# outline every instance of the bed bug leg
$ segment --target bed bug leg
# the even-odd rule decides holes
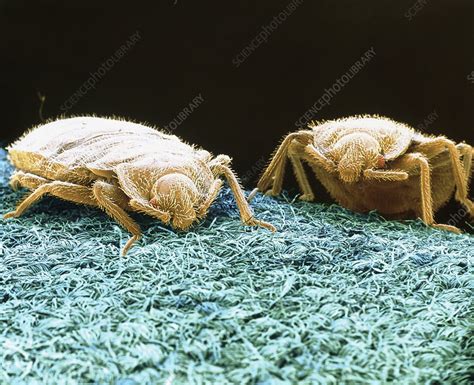
[[[456,227],[445,224],[436,224],[434,220],[431,185],[430,167],[428,161],[424,155],[420,153],[405,154],[401,159],[403,165],[403,169],[419,168],[420,172],[420,177],[421,211],[420,209],[421,218],[427,225],[456,233],[461,233],[461,230]]]
[[[303,193],[299,198],[300,200],[307,201],[314,201],[314,194],[310,185],[305,171],[302,163],[299,157],[295,154],[290,154],[289,157],[290,161],[292,164],[295,176],[298,184],[300,188]]]
[[[469,183],[472,171],[472,166],[474,150],[471,146],[465,143],[461,143],[456,146],[456,147],[460,153],[463,158],[462,163],[463,163],[465,178],[466,176],[466,183]]]
[[[105,212],[131,233],[133,234],[133,237],[128,240],[121,254],[125,255],[134,242],[140,238],[141,234],[141,230],[138,224],[134,221],[130,217],[121,206],[125,204],[126,199],[120,189],[116,186],[107,183],[103,181],[96,181],[92,188],[93,194],[98,203],[99,207],[103,208]]]
[[[390,170],[380,170],[368,169],[363,172],[365,178],[368,179],[383,181],[400,181],[407,180],[409,176],[407,172],[402,171]]]
[[[311,131],[299,131],[301,132],[292,133],[286,136],[274,154],[270,163],[258,181],[257,187],[260,191],[270,195],[278,195],[281,191],[285,168],[286,168],[286,163],[288,156],[288,150],[293,141],[296,141],[304,145],[312,141],[313,139],[313,135]]]
[[[432,206],[431,185],[430,169],[428,161],[422,154],[418,153],[407,155],[407,157],[412,165],[420,169],[420,181],[421,203],[421,212],[422,220],[427,224],[431,226],[434,222]]]
[[[21,188],[20,177],[19,173],[20,174],[24,174],[22,173],[24,172],[18,171],[11,175],[9,182],[10,187],[15,191],[16,191]]]
[[[337,167],[335,163],[315,148],[313,144],[308,144],[304,149],[305,155],[305,159],[309,162],[317,165],[325,170],[326,172],[331,173],[337,171]]]
[[[27,188],[33,190],[37,188],[42,185],[53,182],[54,181],[35,175],[30,173],[26,173],[22,171],[17,171],[11,176],[10,181],[10,185],[15,191],[22,187]]]
[[[144,213],[149,215],[160,220],[165,224],[169,223],[171,218],[170,214],[158,209],[150,204],[150,203],[143,200],[137,200],[139,199],[132,198],[129,202],[130,207],[136,211]]]
[[[468,191],[468,185],[469,175],[466,175],[466,172],[470,172],[470,166],[465,163],[470,159],[465,160],[463,166],[461,163],[461,154],[454,142],[444,137],[440,137],[438,138],[430,139],[416,146],[416,150],[422,153],[432,156],[442,152],[447,149],[449,153],[451,162],[454,179],[456,186],[455,199],[467,208],[472,217],[474,214],[474,203],[467,197]],[[472,148],[471,150],[471,163],[472,161]],[[466,148],[465,153],[470,152]]]
[[[466,186],[469,186],[469,182],[471,178],[472,168],[474,149],[469,145],[465,143],[461,143],[456,146],[462,157],[462,162],[463,166]],[[472,204],[472,201],[468,201],[471,203],[468,208],[469,208],[469,213],[471,218],[474,218],[474,204]]]
[[[232,171],[227,165],[219,164],[214,164],[212,168],[211,168],[216,177],[221,175],[225,177],[234,195],[240,214],[242,220],[245,225],[252,226],[258,226],[266,228],[272,231],[276,231],[275,227],[269,223],[256,219],[253,214],[242,190],[236,177]]]
[[[140,236],[141,235],[134,235],[127,241],[122,251],[122,256],[125,256],[133,244],[138,240],[139,240]]]
[[[91,195],[91,189],[88,187],[60,181],[53,181],[53,182],[42,184],[30,194],[17,206],[16,210],[8,213],[4,215],[4,218],[18,217],[32,205],[40,199],[46,194],[49,194],[65,200],[81,204],[96,205],[95,201]]]
[[[197,217],[200,218],[206,217],[205,216],[209,208],[216,198],[223,184],[222,180],[218,179],[216,179],[211,186],[208,195],[206,199],[197,210]]]

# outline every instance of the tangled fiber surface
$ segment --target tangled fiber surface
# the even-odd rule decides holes
[[[0,222],[0,383],[15,384],[202,384],[386,384],[468,384],[474,382],[474,266],[474,238],[426,228],[420,221],[397,222],[384,220],[376,214],[356,215],[340,207],[260,197],[252,202],[258,216],[277,225],[279,231],[273,234],[263,229],[242,227],[229,191],[223,191],[205,221],[187,233],[177,233],[144,216],[135,216],[144,230],[144,237],[124,258],[118,255],[129,235],[100,211],[46,197],[20,218]],[[2,150],[0,162],[0,212],[10,211],[25,192],[12,192],[6,184],[10,170]]]

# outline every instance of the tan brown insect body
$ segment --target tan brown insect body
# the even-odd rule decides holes
[[[9,159],[18,170],[12,175],[10,183],[13,188],[25,187],[33,191],[18,206],[15,211],[6,214],[5,218],[20,216],[30,206],[46,193],[70,201],[102,208],[133,235],[122,250],[124,255],[141,234],[140,228],[125,211],[143,212],[179,229],[186,230],[196,221],[204,217],[219,191],[223,183],[218,176],[225,176],[236,199],[242,220],[245,224],[262,226],[274,231],[274,227],[268,223],[255,219],[236,178],[229,166],[230,158],[224,154],[213,158],[209,152],[198,149],[181,141],[178,137],[165,134],[149,127],[127,121],[93,117],[78,117],[54,121],[34,128],[8,148]]]
[[[304,130],[289,134],[276,151],[270,163],[258,183],[256,190],[264,191],[271,195],[278,195],[281,191],[287,157],[291,161],[297,181],[303,193],[300,199],[313,200],[314,196],[301,161],[308,162],[316,176],[334,199],[346,208],[360,212],[375,210],[392,218],[420,217],[425,223],[459,233],[458,227],[434,223],[433,213],[447,202],[455,190],[455,198],[466,207],[471,216],[474,216],[474,203],[467,197],[472,161],[473,148],[465,143],[457,144],[442,136],[432,137],[416,132],[410,127],[383,117],[371,116],[356,116],[311,126],[311,130]]]

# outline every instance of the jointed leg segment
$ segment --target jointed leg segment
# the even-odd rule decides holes
[[[462,162],[464,170],[464,174],[466,178],[466,184],[469,185],[469,181],[471,176],[472,170],[472,166],[474,149],[469,145],[464,143],[460,143],[456,147],[463,158]]]
[[[125,211],[120,205],[124,198],[124,194],[118,187],[102,181],[96,181],[92,188],[93,195],[95,198],[99,206],[106,211],[106,213],[119,223],[133,235],[127,242],[122,252],[123,255],[125,255],[134,242],[140,238],[141,234],[141,230],[139,226]]]
[[[466,196],[464,200],[459,200],[457,196],[456,197],[459,201],[465,205],[469,210],[471,217],[474,217],[474,203],[466,197],[469,190],[469,183],[471,178],[472,168],[474,149],[469,145],[464,143],[460,143],[456,147],[463,158],[462,162],[464,171],[465,182],[466,188]]]
[[[218,179],[216,179],[211,186],[210,190],[209,191],[208,196],[206,199],[199,208],[198,207],[197,214],[198,218],[203,218],[206,214],[209,208],[216,198],[223,184],[222,180]]]
[[[77,203],[96,206],[97,204],[91,193],[91,189],[88,187],[60,181],[44,182],[44,178],[38,177],[35,183],[35,177],[30,175],[26,177],[27,181],[20,182],[22,185],[28,183],[32,186],[36,183],[40,185],[20,203],[15,210],[4,215],[5,218],[17,217],[23,214],[29,207],[40,199],[46,194],[49,194],[65,200]]]
[[[308,162],[313,163],[319,166],[329,173],[335,172],[337,169],[337,167],[332,160],[329,159],[321,153],[315,148],[313,144],[309,144],[304,148],[305,156]]]
[[[72,202],[82,204],[101,207],[114,219],[134,235],[126,244],[123,250],[124,255],[133,243],[140,237],[141,232],[139,226],[132,220],[121,206],[125,207],[128,199],[118,187],[102,181],[96,181],[92,187],[84,186],[62,181],[53,181],[31,174],[26,173],[19,171],[13,175],[10,182],[13,187],[25,187],[33,190],[17,207],[15,211],[10,212],[4,215],[5,218],[17,217],[21,215],[33,204],[47,194]]]
[[[276,231],[275,227],[267,222],[261,221],[256,219],[253,214],[247,201],[246,200],[241,188],[236,177],[230,168],[226,165],[222,164],[214,163],[211,168],[211,169],[216,177],[220,176],[224,176],[228,182],[231,189],[234,195],[240,214],[242,220],[244,224],[251,226],[260,226],[268,229],[272,231]]]
[[[33,190],[37,188],[41,185],[52,182],[51,180],[29,173],[26,173],[22,171],[16,171],[11,177],[9,183],[11,187],[15,191],[22,187],[27,188]]]
[[[374,180],[385,181],[402,181],[408,179],[409,175],[403,171],[381,170],[366,169],[363,173],[365,178]]]
[[[271,195],[277,195],[281,190],[282,183],[288,155],[288,151],[292,141],[296,140],[302,144],[308,144],[313,138],[312,131],[301,131],[287,135],[275,153],[269,165],[261,177],[258,183],[258,188],[260,191],[265,192],[272,186]]]
[[[430,167],[428,161],[424,155],[420,153],[405,154],[401,159],[401,164],[404,169],[408,169],[419,168],[420,172],[420,180],[421,208],[420,212],[422,220],[428,225],[450,231],[460,233],[460,231],[457,227],[444,224],[438,224],[434,222],[433,206],[431,188],[431,182]]]
[[[305,201],[310,201],[314,200],[314,194],[311,187],[309,182],[305,171],[303,165],[299,156],[295,154],[289,154],[289,158],[292,164],[296,179],[299,186],[303,194],[298,198]]]
[[[456,146],[454,142],[444,137],[435,138],[419,144],[416,146],[416,150],[426,155],[430,158],[446,150],[448,150],[452,167],[453,174],[456,187],[455,198],[468,209],[471,216],[474,216],[474,204],[468,197],[468,183],[470,175],[470,169],[472,161],[472,149],[469,145],[463,144]],[[464,155],[463,164],[461,164],[461,152]]]
[[[304,131],[288,135],[284,140],[276,152],[271,162],[260,179],[258,185],[257,189],[271,195],[277,195],[281,192],[283,179],[287,157],[291,161],[298,184],[303,194],[299,199],[309,201],[314,200],[314,194],[312,190],[302,163],[302,160],[315,164],[322,168],[328,172],[334,172],[336,168],[335,164],[316,149],[312,143],[313,135],[311,131]],[[255,191],[250,195],[253,197]],[[271,185],[271,190],[267,190]]]

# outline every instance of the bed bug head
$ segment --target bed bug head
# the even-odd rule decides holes
[[[344,136],[338,140],[333,149],[332,153],[337,163],[337,169],[340,179],[347,183],[353,183],[358,181],[362,174],[363,170],[370,169],[380,169],[385,167],[385,161],[380,144],[373,136],[363,132],[356,132]]]
[[[194,207],[195,207],[199,197],[198,191],[192,180],[186,175],[179,173],[170,173],[159,178],[152,187],[150,204],[161,211],[168,212],[172,218],[172,226],[177,229],[184,230],[190,227],[197,218]]]

